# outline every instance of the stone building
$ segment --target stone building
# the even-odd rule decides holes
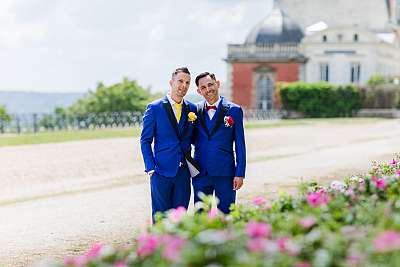
[[[226,60],[228,67],[227,85],[224,93],[234,101],[249,109],[273,110],[279,108],[279,103],[275,92],[276,82],[289,82],[298,81],[313,82],[324,81],[335,84],[344,84],[348,83],[363,84],[373,75],[378,74],[395,77],[400,77],[400,43],[399,39],[400,5],[400,0],[370,0],[366,1],[356,0],[280,0],[275,3],[272,12],[249,32],[243,44],[228,44],[228,54]]]

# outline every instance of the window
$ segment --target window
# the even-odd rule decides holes
[[[323,35],[323,42],[327,42],[327,36],[325,35]]]
[[[273,80],[271,80],[270,75],[266,74],[260,74],[260,75],[257,81],[257,108],[261,110],[269,110],[273,109],[273,93],[274,87]]]
[[[353,42],[358,42],[358,34],[354,34],[353,40],[355,41]]]
[[[395,13],[397,14],[395,14],[396,18],[398,24],[400,24],[400,0],[397,0],[396,3],[396,9]]]
[[[350,82],[353,83],[359,83],[360,79],[360,73],[361,67],[360,63],[356,62],[354,62],[350,64]]]
[[[329,82],[329,64],[327,63],[320,63],[320,80],[322,81]]]

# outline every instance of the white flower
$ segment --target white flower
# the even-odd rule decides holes
[[[346,185],[343,183],[339,181],[334,181],[330,184],[330,188],[336,191],[343,192],[346,190]]]
[[[350,177],[350,181],[354,183],[364,183],[364,179],[356,175],[354,175]]]

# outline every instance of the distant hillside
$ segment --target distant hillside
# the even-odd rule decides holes
[[[0,105],[5,105],[9,113],[49,113],[53,112],[55,107],[58,106],[66,107],[74,103],[78,99],[84,96],[86,93],[54,93],[34,92],[12,91],[0,91]]]

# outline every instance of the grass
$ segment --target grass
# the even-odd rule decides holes
[[[111,138],[132,137],[140,135],[140,128],[124,128],[122,129],[109,129],[87,130],[56,131],[52,132],[28,133],[21,134],[9,135],[0,136],[0,147],[5,146],[27,145],[34,144],[57,143],[72,141],[98,139]]]
[[[108,129],[86,130],[57,131],[51,132],[30,133],[16,134],[8,134],[0,135],[0,147],[8,146],[27,145],[35,144],[58,143],[73,141],[110,138],[137,137],[140,135],[141,128],[121,128],[119,129]],[[358,124],[371,123],[381,121],[385,119],[373,118],[325,118],[323,119],[308,119],[286,120],[257,121],[253,121],[245,123],[245,128],[250,130],[253,129],[279,127],[289,127],[303,125],[314,125],[319,123],[342,124]]]

